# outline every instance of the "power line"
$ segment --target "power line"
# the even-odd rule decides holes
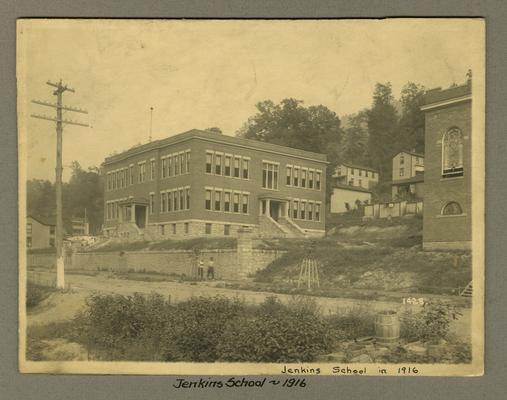
[[[57,145],[56,154],[56,179],[55,183],[56,199],[56,229],[55,233],[56,263],[57,275],[56,284],[58,288],[65,288],[64,271],[63,234],[62,199],[62,176],[63,172],[62,159],[63,127],[64,124],[88,127],[88,124],[62,118],[62,110],[87,114],[89,113],[85,110],[69,106],[63,106],[63,93],[67,91],[74,94],[75,90],[62,83],[61,79],[57,84],[47,80],[46,84],[55,88],[52,94],[56,96],[56,103],[51,103],[39,100],[32,100],[33,103],[49,107],[56,109],[56,117],[51,117],[43,115],[33,114],[30,117],[56,122]]]

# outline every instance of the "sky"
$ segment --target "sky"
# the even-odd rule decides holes
[[[26,177],[54,181],[56,144],[54,123],[29,117],[31,113],[54,115],[53,109],[30,103],[32,99],[55,102],[51,87],[45,82],[62,80],[76,91],[64,93],[64,104],[86,109],[89,115],[66,112],[65,117],[90,124],[90,128],[65,126],[63,144],[64,180],[70,177],[70,163],[76,159],[84,168],[100,165],[106,156],[148,141],[150,133],[150,107],[153,107],[152,137],[157,140],[195,128],[220,127],[225,134],[233,135],[256,112],[255,103],[269,99],[276,102],[289,97],[300,99],[307,105],[323,104],[341,116],[354,113],[371,105],[373,90],[377,82],[391,82],[394,96],[398,97],[404,84],[411,81],[431,88],[464,82],[467,71],[477,65],[481,48],[481,21],[460,19],[406,20],[388,20],[220,21],[188,20],[184,21],[128,20],[29,20],[18,25],[18,105],[21,148],[25,149]]]

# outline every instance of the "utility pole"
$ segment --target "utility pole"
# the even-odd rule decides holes
[[[46,84],[55,88],[53,93],[56,97],[56,104],[36,100],[32,100],[33,103],[57,109],[56,110],[56,118],[43,115],[32,114],[31,117],[56,122],[57,145],[56,156],[56,179],[55,183],[56,199],[56,230],[55,235],[56,257],[56,263],[57,275],[56,284],[57,288],[65,288],[64,271],[63,231],[62,204],[62,176],[63,172],[62,159],[63,124],[75,125],[87,127],[89,125],[70,120],[64,120],[62,117],[62,110],[87,114],[89,113],[85,110],[68,106],[64,106],[62,101],[63,93],[67,91],[74,93],[74,89],[62,84],[62,79],[57,83],[47,81]]]

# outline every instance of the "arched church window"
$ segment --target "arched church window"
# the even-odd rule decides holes
[[[442,215],[459,215],[463,214],[463,212],[461,207],[459,203],[455,202],[449,202],[443,207],[442,211]]]
[[[455,127],[448,130],[444,135],[442,142],[442,175],[444,178],[451,177],[463,176],[463,136],[461,130]]]

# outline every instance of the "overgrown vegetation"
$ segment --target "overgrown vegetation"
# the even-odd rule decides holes
[[[210,362],[219,361],[244,362],[311,362],[321,355],[339,351],[348,343],[354,343],[357,339],[374,335],[375,312],[371,309],[359,308],[340,310],[330,315],[323,315],[314,301],[305,296],[294,296],[285,304],[276,297],[268,297],[259,305],[251,305],[239,300],[217,296],[212,298],[198,297],[176,304],[158,294],[128,296],[105,294],[98,294],[88,297],[86,307],[71,321],[29,327],[27,338],[27,358],[31,360],[44,360],[45,342],[61,338],[66,343],[80,344],[86,357],[93,360],[176,361]],[[468,362],[470,357],[469,346],[456,340],[449,332],[453,309],[443,303],[430,303],[419,313],[405,313],[401,315],[401,342],[419,341],[431,345],[443,340],[449,341],[449,350],[442,353],[450,362]],[[401,362],[416,357],[402,349],[395,349],[386,356],[393,362]],[[438,354],[417,358],[419,362],[438,360]]]
[[[57,290],[57,289],[53,287],[40,285],[29,281],[28,280],[26,290],[26,308],[30,309],[35,307]]]
[[[87,308],[74,319],[71,336],[73,340],[86,346],[96,359],[107,360],[141,360],[210,362],[219,360],[238,361],[311,361],[317,355],[331,350],[333,342],[327,328],[327,321],[320,316],[314,302],[304,299],[294,299],[289,305],[284,305],[274,298],[269,298],[260,306],[250,306],[236,299],[232,300],[222,297],[207,298],[201,297],[175,304],[157,294],[146,296],[135,294],[131,296],[111,295],[93,295],[87,301]]]

